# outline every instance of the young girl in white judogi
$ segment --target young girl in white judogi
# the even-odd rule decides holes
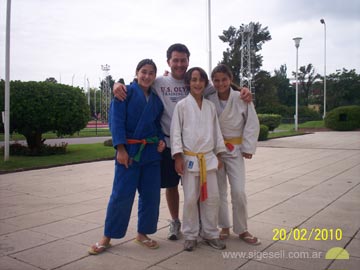
[[[172,155],[175,159],[175,169],[178,174],[182,175],[182,181],[184,194],[183,223],[183,234],[185,239],[184,250],[188,251],[192,251],[196,246],[201,224],[201,235],[205,242],[215,249],[224,249],[225,245],[223,241],[219,239],[219,232],[217,228],[219,205],[219,195],[216,171],[220,163],[217,156],[226,150],[218,121],[216,110],[213,103],[203,98],[204,89],[208,84],[208,78],[205,71],[201,68],[195,67],[187,71],[184,80],[186,86],[190,88],[190,95],[178,102],[176,106],[172,117],[170,138]]]
[[[222,133],[228,151],[220,156],[224,165],[222,169],[217,172],[218,176],[218,184],[220,195],[219,226],[221,228],[220,239],[226,239],[230,234],[230,223],[227,196],[227,177],[230,184],[234,233],[247,243],[255,245],[260,244],[260,240],[248,232],[247,223],[247,201],[245,191],[245,172],[244,159],[251,159],[256,149],[256,145],[259,133],[259,121],[253,103],[246,103],[239,98],[239,92],[232,89],[231,85],[233,77],[231,70],[226,65],[218,65],[212,72],[211,76],[213,84],[217,92],[208,97],[215,105],[217,112]]]

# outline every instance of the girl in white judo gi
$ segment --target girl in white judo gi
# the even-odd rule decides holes
[[[219,239],[219,232],[217,227],[219,206],[219,196],[216,172],[221,163],[218,159],[219,154],[226,151],[219,124],[214,104],[203,98],[204,89],[208,84],[208,78],[205,71],[201,68],[195,67],[187,71],[184,80],[186,86],[189,87],[190,95],[178,102],[174,111],[171,124],[171,133],[170,137],[171,145],[171,153],[175,160],[175,169],[178,174],[182,175],[182,179],[184,195],[183,222],[183,234],[185,239],[184,250],[191,251],[196,247],[201,224],[201,235],[205,242],[215,249],[223,249],[226,247],[223,241]]]
[[[218,176],[218,184],[220,196],[219,227],[221,228],[220,239],[226,239],[230,234],[230,223],[227,196],[227,178],[228,178],[231,190],[232,213],[233,219],[233,231],[243,240],[247,243],[255,245],[260,244],[260,240],[248,232],[247,223],[248,216],[247,211],[247,201],[245,191],[245,172],[244,159],[251,159],[256,149],[256,145],[259,133],[259,121],[253,103],[246,103],[239,98],[239,92],[232,89],[231,85],[233,78],[231,70],[226,65],[218,65],[212,72],[211,76],[213,84],[217,92],[208,97],[215,105],[219,120],[220,126],[227,150],[226,153],[221,154],[221,159],[224,165],[222,169],[217,172]]]

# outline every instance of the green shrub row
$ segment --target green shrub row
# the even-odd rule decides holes
[[[42,144],[39,150],[40,151],[33,152],[25,145],[23,145],[19,143],[14,143],[9,145],[9,151],[10,155],[19,156],[44,156],[51,155],[64,154],[66,153],[67,145],[69,144],[62,142],[64,143],[62,143],[58,145],[50,145]],[[0,152],[4,152],[4,147],[2,147]]]
[[[269,128],[265,125],[260,125],[260,131],[258,139],[258,141],[263,141],[267,140],[269,131]]]
[[[282,117],[280,116],[282,115],[274,114],[258,114],[258,118],[260,123],[260,125],[264,125],[267,126],[269,131],[272,131],[280,125]]]
[[[263,107],[257,107],[256,110],[258,114],[277,114],[282,116],[282,122],[284,123],[293,122],[294,118],[295,111],[295,107],[289,107],[285,105],[279,104],[275,105],[274,105]],[[318,112],[311,109],[306,106],[300,106],[299,105],[298,110],[299,120],[298,118],[299,123],[304,123],[302,122],[321,120],[322,118],[321,114]]]
[[[339,131],[349,131],[353,130],[358,129],[360,128],[360,106],[354,105],[350,106],[346,106],[338,107],[328,112],[325,118],[325,126],[328,128]]]

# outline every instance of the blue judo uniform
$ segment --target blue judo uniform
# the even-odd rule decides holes
[[[150,94],[147,100],[138,84],[135,81],[127,87],[127,98],[124,102],[115,98],[112,102],[110,109],[110,128],[114,147],[120,144],[124,144],[130,158],[134,159],[127,169],[123,164],[119,164],[115,157],[115,173],[112,193],[108,205],[105,223],[104,235],[111,238],[121,238],[125,236],[130,218],[134,198],[137,190],[139,194],[138,207],[138,219],[137,232],[143,234],[150,234],[156,232],[159,213],[160,195],[160,165],[161,155],[157,150],[158,142],[142,145],[138,143],[132,144],[127,143],[129,139],[142,140],[156,137],[163,140],[164,136],[161,130],[160,121],[163,110],[163,105],[160,99],[150,89]],[[136,161],[135,155],[140,159]],[[144,148],[139,153],[140,148]]]

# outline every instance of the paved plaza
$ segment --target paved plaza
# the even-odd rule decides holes
[[[360,269],[360,131],[354,132],[324,132],[259,142],[257,152],[253,159],[246,161],[249,216],[249,231],[261,239],[262,245],[252,246],[238,239],[234,233],[226,242],[228,248],[222,251],[212,249],[201,241],[194,252],[183,251],[183,239],[176,241],[167,240],[169,212],[166,205],[165,194],[162,190],[160,216],[157,233],[151,236],[161,245],[158,250],[149,250],[135,243],[137,215],[137,201],[135,201],[128,232],[125,238],[111,241],[114,246],[99,256],[90,256],[87,252],[89,246],[99,240],[102,234],[106,208],[112,186],[114,167],[113,161],[104,161],[0,175],[0,270],[32,270],[47,269],[70,270],[134,270],[138,269],[167,270],[187,269],[210,270],[236,269],[247,270],[277,270]],[[335,259],[336,251],[343,249],[342,259]]]

